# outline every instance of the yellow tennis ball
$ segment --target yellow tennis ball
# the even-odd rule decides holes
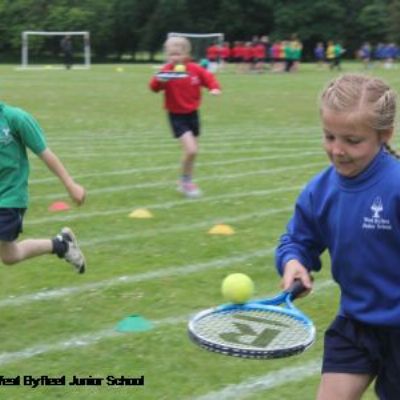
[[[223,295],[226,300],[230,302],[239,304],[247,302],[253,295],[254,291],[254,284],[251,278],[245,274],[241,273],[234,273],[229,275],[223,280],[221,290]]]
[[[174,72],[185,72],[186,70],[186,66],[182,64],[176,64],[174,68]]]

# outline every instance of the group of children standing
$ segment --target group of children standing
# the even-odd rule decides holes
[[[267,66],[269,66],[271,71],[276,72],[292,72],[297,70],[302,54],[302,44],[294,34],[291,40],[277,41],[271,44],[267,36],[253,37],[252,41],[235,41],[232,45],[227,41],[221,45],[213,44],[207,48],[207,60],[211,63],[219,61],[223,65],[228,62],[236,64],[237,68],[237,72],[265,72]]]
[[[374,47],[368,42],[364,42],[360,48],[357,53],[357,57],[362,60],[363,63],[366,68],[371,68],[375,64],[380,65],[387,69],[391,69],[394,65],[395,61],[400,57],[400,48],[394,43],[379,43]]]
[[[327,43],[326,49],[323,42],[318,42],[314,49],[314,56],[317,63],[320,67],[326,63],[330,69],[334,69],[341,70],[341,61],[342,57],[345,52],[345,50],[342,46],[340,42],[329,40]]]

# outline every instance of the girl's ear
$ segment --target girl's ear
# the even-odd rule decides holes
[[[390,128],[379,132],[380,137],[380,141],[383,143],[388,143],[391,139],[393,135],[394,131],[394,128]]]

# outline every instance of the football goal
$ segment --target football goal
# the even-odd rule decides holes
[[[190,33],[186,33],[170,32],[168,34],[168,38],[174,36],[185,37],[190,41],[192,49],[191,55],[196,62],[200,62],[202,60],[207,58],[207,49],[212,45],[222,46],[224,41],[224,33],[206,33],[202,34]],[[221,60],[218,58],[216,63],[217,65],[211,69],[216,69]]]
[[[79,48],[73,50],[74,58],[73,69],[89,69],[91,62],[90,35],[88,31],[83,31],[79,32],[75,31],[23,31],[22,36],[21,63],[20,68],[25,69],[40,69],[49,68],[49,65],[44,65],[41,61],[32,63],[31,58],[32,51],[38,52],[36,51],[43,45],[43,41],[47,38],[56,38],[60,39],[55,44],[55,51],[58,55],[62,51],[60,42],[62,38],[68,36],[71,38],[76,38],[73,43],[79,44]],[[53,68],[65,68],[61,61],[63,60],[60,56],[60,63],[55,66],[50,66]]]

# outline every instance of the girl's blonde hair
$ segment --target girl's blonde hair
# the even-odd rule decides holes
[[[176,36],[172,36],[166,40],[164,44],[164,49],[166,52],[174,50],[177,50],[183,53],[182,54],[189,56],[191,51],[191,45],[189,41],[189,40],[184,37]]]
[[[389,130],[393,130],[395,126],[396,106],[396,102],[397,94],[381,79],[360,74],[345,74],[331,81],[324,90],[321,96],[320,105],[321,114],[326,109],[341,113],[353,113],[359,117],[365,125],[371,128],[379,134]],[[400,156],[393,150],[389,144],[385,143],[384,145],[387,151],[399,158]]]

